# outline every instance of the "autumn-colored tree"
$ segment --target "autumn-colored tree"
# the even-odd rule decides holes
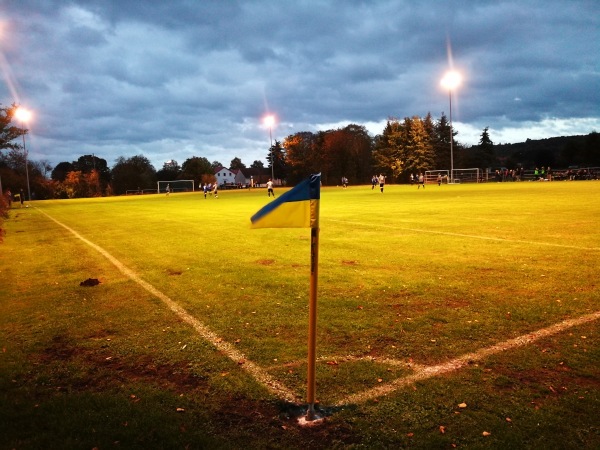
[[[322,168],[321,161],[321,155],[318,149],[318,136],[310,132],[301,132],[289,136],[284,139],[284,145],[286,153],[286,161],[288,169],[288,183],[295,184],[302,180],[312,173],[320,172]]]
[[[29,131],[25,129],[12,124],[16,110],[18,109],[18,105],[13,104],[9,107],[0,107],[0,151],[9,149],[17,150],[22,149],[22,145],[17,140]]]
[[[67,174],[66,179],[62,182],[65,191],[68,198],[77,198],[86,196],[88,189],[81,171],[72,171]]]
[[[401,126],[398,120],[390,118],[387,122],[382,134],[376,138],[374,151],[373,152],[374,170],[377,172],[393,178],[398,179],[404,171],[406,163],[406,156],[403,148],[404,134],[405,130]]]
[[[434,167],[434,157],[433,148],[431,144],[430,137],[426,130],[425,123],[418,115],[411,118],[405,118],[403,124],[404,131],[403,152],[406,161],[405,170],[408,173],[412,172],[423,173],[427,170],[432,170]]]
[[[102,189],[100,179],[100,173],[96,170],[92,170],[92,171],[83,175],[83,181],[87,188],[87,192],[86,196],[93,197],[98,197],[102,196]]]

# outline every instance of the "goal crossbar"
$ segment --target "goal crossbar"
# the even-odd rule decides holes
[[[166,181],[157,181],[157,193],[166,192],[167,186],[169,186],[170,192],[182,192],[195,191],[195,184],[194,180],[170,180]]]

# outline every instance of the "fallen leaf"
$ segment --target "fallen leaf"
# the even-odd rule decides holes
[[[382,378],[378,378],[377,382],[378,381],[380,383],[384,380]]]
[[[412,433],[408,433],[407,436],[408,437],[413,437],[414,435],[414,433],[410,432]]]
[[[506,417],[506,421],[510,423],[512,422],[511,418],[510,417]]]
[[[491,432],[483,431],[482,435],[485,437],[490,436],[491,434]]]
[[[338,362],[336,361],[328,361],[327,364],[330,365],[338,365]]]
[[[440,425],[439,428],[439,430],[441,434],[445,434],[446,430],[446,427],[442,425]]]
[[[466,403],[462,403],[457,406],[460,408],[466,408],[467,406],[467,404]]]
[[[183,412],[186,410],[183,408],[178,407],[176,410],[178,412]]]

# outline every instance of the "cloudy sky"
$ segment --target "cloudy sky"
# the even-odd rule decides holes
[[[248,166],[255,160],[267,161],[270,131],[262,119],[271,112],[278,120],[271,130],[273,139],[281,139],[296,132],[326,130],[353,123],[365,126],[372,135],[380,134],[388,117],[424,116],[430,111],[435,119],[449,112],[449,95],[439,82],[450,67],[462,72],[463,82],[452,94],[452,116],[459,143],[476,144],[483,129],[489,126],[492,142],[504,143],[600,131],[600,0],[479,0],[475,1],[333,0],[0,0],[0,103],[6,107],[14,102],[32,110],[28,148],[31,160],[72,161],[85,154],[95,154],[113,165],[118,156],[145,155],[158,170],[170,159],[182,164],[188,157],[199,156],[228,165],[237,156]]]

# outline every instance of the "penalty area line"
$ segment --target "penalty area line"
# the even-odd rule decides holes
[[[421,366],[411,375],[397,379],[389,383],[358,393],[350,395],[337,402],[335,406],[363,403],[370,400],[387,395],[395,391],[418,382],[437,376],[459,370],[473,362],[480,361],[489,356],[528,345],[543,338],[557,334],[570,328],[592,322],[600,319],[600,310],[586,315],[560,322],[550,326],[479,350],[475,352],[466,354],[442,364],[431,366]]]
[[[234,362],[242,369],[248,373],[258,382],[264,386],[267,390],[281,399],[293,403],[297,397],[290,390],[250,360],[241,352],[225,341],[216,334],[200,321],[190,314],[182,307],[169,297],[144,280],[138,275],[101,247],[82,236],[75,230],[57,220],[41,209],[35,208],[51,220],[68,231],[80,240],[102,255],[126,276],[160,300],[184,322],[193,327],[198,334]]]

